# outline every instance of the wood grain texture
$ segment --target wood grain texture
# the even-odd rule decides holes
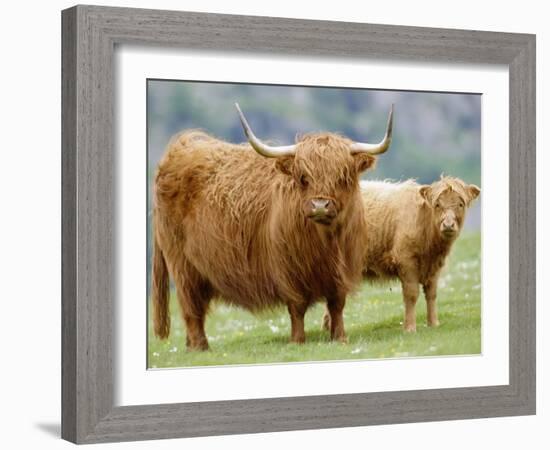
[[[77,357],[76,312],[77,308],[76,271],[77,264],[76,245],[76,150],[76,63],[77,59],[76,44],[76,10],[72,9],[63,14],[62,19],[62,153],[62,321],[62,436],[72,441],[76,440],[76,424],[75,420],[77,408],[76,397],[76,363]]]
[[[533,35],[241,16],[86,6],[78,6],[62,12],[62,81],[63,85],[62,190],[63,217],[62,274],[62,436],[69,441],[84,443],[261,432],[529,414],[535,413],[535,39]],[[116,211],[113,94],[113,55],[116,44],[141,44],[209,51],[250,52],[301,57],[318,56],[353,59],[375,58],[397,60],[508,65],[510,79],[510,384],[502,386],[231,401],[113,407],[113,333],[115,306],[116,255],[113,250]]]
[[[536,144],[535,40],[533,38],[516,56],[509,66],[510,78],[510,149],[509,160],[510,174],[509,197],[509,229],[510,237],[509,241],[510,261],[509,273],[510,341],[510,385],[516,387],[518,397],[524,401],[524,407],[535,411],[536,377],[536,319],[535,315],[536,297]]]

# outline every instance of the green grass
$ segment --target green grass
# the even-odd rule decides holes
[[[426,327],[426,308],[424,298],[420,296],[417,306],[417,333],[411,334],[402,332],[403,308],[400,283],[393,283],[383,286],[364,283],[358,292],[349,298],[344,313],[348,344],[330,342],[328,332],[320,330],[324,307],[320,302],[306,313],[306,343],[301,345],[289,343],[290,321],[286,308],[255,316],[243,310],[215,303],[206,321],[206,331],[211,349],[206,352],[187,352],[185,346],[185,332],[175,294],[171,296],[172,327],[170,337],[163,342],[154,336],[151,319],[148,328],[149,337],[148,366],[152,368],[310,361],[409,357],[444,355],[477,354],[481,353],[481,246],[479,233],[463,233],[455,245],[439,282],[438,301],[440,327],[434,329]]]

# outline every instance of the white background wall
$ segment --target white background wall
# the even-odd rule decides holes
[[[2,63],[0,73],[0,151],[5,152],[0,159],[0,196],[2,206],[0,220],[0,362],[0,408],[1,420],[0,445],[4,448],[64,448],[70,445],[59,439],[60,404],[60,77],[60,10],[73,5],[71,1],[54,0],[50,1],[3,2],[0,23]],[[487,2],[464,0],[457,2],[395,0],[379,2],[359,2],[351,0],[324,3],[283,0],[264,2],[249,0],[127,1],[99,2],[109,5],[272,16],[533,33],[537,33],[538,223],[538,317],[537,324],[538,416],[278,433],[268,434],[120,444],[117,448],[178,448],[203,449],[217,447],[246,449],[291,447],[298,445],[319,448],[341,447],[451,449],[476,448],[548,448],[550,438],[546,430],[550,421],[550,397],[546,378],[550,355],[548,344],[549,334],[544,322],[549,319],[549,308],[542,303],[548,295],[548,287],[542,282],[549,265],[541,256],[550,250],[547,238],[542,231],[550,226],[548,201],[543,205],[550,182],[542,178],[549,159],[541,152],[548,144],[548,131],[543,127],[550,121],[548,79],[550,75],[548,66],[550,33],[544,2],[528,0],[520,2]]]

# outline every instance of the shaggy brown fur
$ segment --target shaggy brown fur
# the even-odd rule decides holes
[[[364,277],[370,281],[380,281],[399,278],[402,284],[405,307],[404,330],[409,331],[416,331],[415,307],[419,293],[419,284],[422,285],[427,303],[427,319],[429,327],[439,325],[436,308],[436,297],[437,285],[440,272],[451,249],[462,228],[467,208],[480,193],[480,189],[474,185],[468,185],[458,178],[444,177],[428,186],[421,186],[413,181],[401,183],[377,182],[361,182],[367,227],[366,237],[367,241]],[[324,327],[328,326],[330,319],[325,313]]]
[[[366,245],[363,231],[366,226],[358,179],[359,174],[374,164],[374,157],[364,153],[350,154],[351,141],[338,135],[325,133],[306,135],[297,142],[296,155],[270,159],[259,155],[247,144],[237,145],[224,142],[198,131],[186,131],[172,139],[158,167],[155,181],[154,204],[153,308],[155,333],[162,338],[167,337],[170,329],[168,307],[168,271],[174,281],[187,331],[187,344],[189,349],[208,349],[204,327],[205,318],[211,298],[219,296],[221,300],[254,311],[286,305],[291,317],[291,341],[304,342],[304,314],[312,302],[325,298],[331,318],[331,334],[333,339],[346,340],[342,312],[348,292],[361,280],[363,249]],[[304,205],[314,198],[329,199],[337,217],[327,225],[308,219]]]

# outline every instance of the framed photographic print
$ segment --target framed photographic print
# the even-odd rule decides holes
[[[148,177],[148,274],[151,296],[148,318],[148,368],[468,354],[481,354],[481,211],[479,197],[481,180],[481,94],[223,83],[150,79],[147,83]],[[349,173],[361,178],[359,203],[365,203],[362,215],[347,217],[347,210],[354,202],[345,198],[355,186],[344,182],[336,155],[344,137],[322,131],[297,138],[295,157],[303,158],[301,166],[280,172],[276,165],[285,157],[262,157],[213,136],[227,136],[229,142],[239,142],[245,136],[239,125],[239,111],[231,104],[236,98],[245,109],[256,111],[253,134],[279,136],[286,142],[294,142],[296,122],[304,129],[345,129],[357,142],[367,129],[380,129],[379,141],[383,137],[387,111],[393,103],[398,118],[387,136],[392,139],[386,150],[395,152],[390,162],[379,156],[375,176],[383,180],[404,177],[407,182],[371,181],[370,166]],[[453,329],[445,327],[408,337],[417,327],[412,303],[402,319],[402,297],[411,302],[409,290],[430,286],[440,284],[440,310],[454,316]],[[326,286],[315,286],[318,281],[330,284],[330,277],[348,278],[355,269],[367,282],[345,302],[346,327],[330,327],[330,303],[326,315],[318,300]],[[201,227],[187,230],[170,245],[166,241],[170,224],[163,222],[182,211],[181,204],[194,204],[212,217],[197,219]],[[176,267],[179,258],[196,260],[195,264],[204,265],[200,283],[204,296],[198,306],[183,292],[198,289],[186,274],[180,281]],[[207,185],[193,178],[185,188],[180,185],[180,169],[173,185],[173,158],[186,151],[195,176],[208,176]],[[348,258],[358,251],[364,264],[339,268],[326,241],[344,248],[348,232],[352,235]],[[307,312],[306,331],[295,329],[299,310],[281,315],[279,306],[294,307],[304,301]],[[190,314],[202,304],[209,316],[204,329],[192,330]],[[208,167],[211,147],[215,156],[225,155],[231,165],[218,174],[219,160]],[[198,259],[190,241],[182,254],[169,252],[193,235],[192,241],[201,242]],[[199,188],[215,198],[203,207],[201,197],[189,197],[188,191]],[[439,324],[435,301],[427,319],[422,312],[423,321],[434,328]],[[375,160],[359,151],[350,164],[369,164]],[[190,350],[208,349],[209,341],[216,342],[209,351],[181,351],[185,327]],[[424,254],[421,274],[407,253]],[[314,164],[309,159],[308,148],[327,153]],[[441,280],[439,266],[451,251],[453,256]],[[268,289],[289,293],[300,300],[281,300],[281,294],[272,295]],[[448,226],[430,234],[431,228],[439,226],[444,215]],[[436,213],[435,206],[447,196],[449,204]],[[308,210],[308,202],[326,204],[326,208]],[[414,265],[409,272],[396,273],[397,266]],[[292,330],[291,340],[305,345],[286,345],[288,330]],[[168,291],[168,277],[175,281],[171,297]],[[218,304],[224,298],[239,309]],[[331,339],[351,345],[326,345]],[[298,285],[293,279],[298,273],[305,282]],[[385,261],[391,253],[396,260],[392,265]],[[242,259],[258,257],[257,265]],[[284,212],[277,212],[279,202],[285,204]],[[491,267],[497,267],[502,258],[496,258]],[[278,184],[292,191],[281,193]],[[320,258],[313,249],[322,249]],[[255,184],[265,179],[259,190]],[[195,129],[208,129],[213,135]]]
[[[63,303],[62,437],[82,443],[262,432],[530,414],[535,413],[535,38],[531,35],[85,6],[63,10]]]

